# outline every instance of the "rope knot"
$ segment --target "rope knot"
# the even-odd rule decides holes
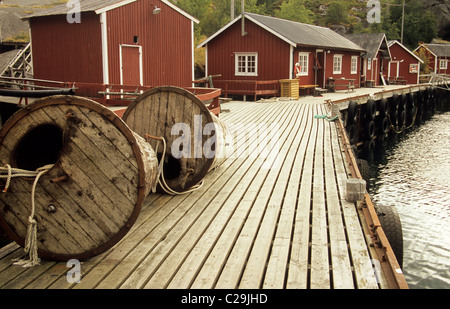
[[[33,217],[29,217],[28,220],[28,224],[37,226],[37,222]]]
[[[29,171],[16,168],[11,168],[10,164],[4,167],[0,167],[0,178],[6,178],[6,185],[3,192],[7,193],[10,183],[11,179],[14,177],[35,177],[34,183],[33,183],[31,191],[31,212],[28,218],[28,226],[24,250],[29,256],[29,260],[21,259],[15,260],[14,265],[19,265],[25,267],[32,267],[40,264],[40,259],[38,255],[37,228],[37,222],[35,219],[35,193],[37,185],[41,176],[48,172],[54,165],[47,165],[37,169],[36,171]],[[8,175],[3,175],[6,171]]]

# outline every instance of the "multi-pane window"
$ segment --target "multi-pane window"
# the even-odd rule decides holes
[[[258,74],[258,54],[256,53],[236,53],[235,56],[235,75],[238,76],[257,76]]]
[[[341,74],[342,72],[342,55],[334,55],[333,70],[333,74]]]
[[[351,61],[351,74],[357,74],[358,68],[358,56],[352,56]]]
[[[445,70],[447,69],[447,65],[448,61],[446,60],[440,60],[440,69],[445,69]]]
[[[299,53],[299,62],[298,62],[300,66],[299,71],[297,74],[300,76],[307,76],[309,71],[309,53]]]

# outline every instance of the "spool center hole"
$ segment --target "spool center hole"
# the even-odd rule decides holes
[[[61,129],[55,125],[45,124],[47,125],[42,125],[35,128],[29,132],[22,138],[13,154],[13,158],[18,168],[26,170],[34,171],[44,166],[51,164],[55,164],[58,160],[60,156],[60,153],[63,147],[63,134]]]
[[[166,180],[171,180],[176,178],[180,176],[181,170],[181,164],[179,160],[170,155],[165,154],[167,155],[166,156],[164,164],[164,176]],[[161,160],[162,155],[163,154],[159,153],[157,154],[158,160]]]

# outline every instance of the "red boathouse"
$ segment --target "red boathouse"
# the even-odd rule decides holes
[[[418,47],[414,51],[415,55],[419,55],[422,51],[428,60],[428,64],[430,71],[439,74],[450,74],[450,67],[449,63],[450,59],[450,44],[446,43],[434,43],[432,44],[420,43]]]
[[[59,81],[100,84],[141,85],[153,86],[168,85],[183,87],[191,87],[194,76],[193,38],[194,24],[197,20],[166,0],[81,0],[78,7],[70,7],[69,3],[25,17],[30,22],[34,71],[34,78]]]
[[[364,53],[364,49],[330,29],[252,13],[245,13],[244,18],[240,15],[202,43],[199,47],[206,47],[206,75],[222,75],[220,79],[215,80],[214,85],[222,88],[224,93],[247,94],[257,91],[258,84],[262,88],[271,83],[276,83],[280,80],[298,78],[301,85],[316,85],[322,88],[327,87],[328,79],[341,80],[351,80],[355,82],[355,86],[359,87],[360,71],[360,57]],[[296,73],[295,66],[296,62],[300,64],[300,68]],[[257,93],[264,94],[264,89]],[[231,86],[235,88],[230,92]]]
[[[386,77],[388,82],[392,84],[419,84],[420,66],[423,61],[406,47],[398,41],[394,40],[388,42],[388,44],[392,59],[390,60],[384,60],[383,69],[383,73]]]
[[[362,72],[362,80],[363,86],[369,87],[381,85],[388,81],[383,81],[384,76],[383,75],[384,68],[383,67],[384,62],[391,60],[391,57],[387,39],[385,33],[377,33],[373,34],[369,33],[365,33],[361,34],[346,34],[345,37],[357,44],[366,50],[367,52],[362,58],[362,62],[361,66]]]

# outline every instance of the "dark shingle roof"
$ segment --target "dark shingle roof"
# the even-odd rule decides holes
[[[123,1],[124,0],[80,0],[80,11],[83,12],[95,11]],[[46,16],[55,15],[64,15],[69,13],[74,8],[66,6],[68,4],[62,4],[49,9],[43,10],[32,14],[25,17],[26,19],[34,17]]]
[[[245,18],[255,23],[292,45],[299,46],[310,46],[343,50],[347,50],[364,51],[364,49],[351,41],[328,28],[307,24],[287,20],[273,17],[250,13],[245,13]],[[221,29],[205,41],[199,46],[203,46],[216,37],[234,23],[241,19],[241,16],[240,16]]]
[[[334,31],[328,28],[291,21],[283,19],[260,15],[256,14],[246,13],[251,18],[263,24],[279,34],[300,46],[315,46],[319,47],[352,50],[364,50],[360,46],[340,35]]]
[[[80,0],[80,12],[95,12],[99,10],[106,9],[110,7],[116,7],[140,0]],[[49,9],[40,11],[27,16],[22,19],[29,19],[35,17],[47,16],[56,15],[65,15],[73,11],[74,7],[68,7],[67,4],[62,4]],[[171,2],[167,0],[160,0],[165,4],[196,23],[200,22],[197,19],[183,11]],[[151,1],[149,0],[143,0],[146,1]]]
[[[386,37],[384,33],[373,33],[375,34],[367,33],[362,34],[345,34],[344,36],[350,40],[357,44],[363,48],[367,51],[366,57],[370,59],[375,58],[380,49],[385,57],[389,58],[389,51]]]
[[[450,57],[450,44],[423,44],[430,49],[436,56],[441,57]]]

